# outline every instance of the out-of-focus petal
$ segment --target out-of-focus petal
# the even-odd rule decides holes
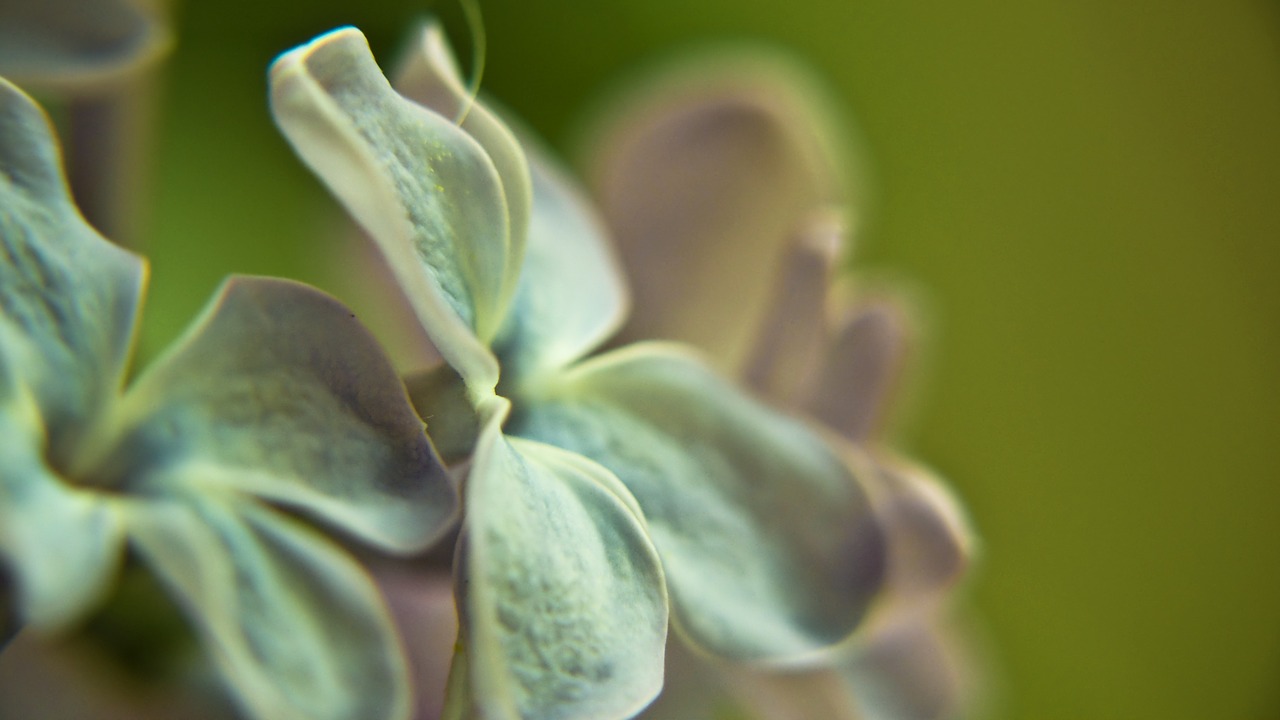
[[[134,0],[0,0],[0,73],[24,86],[95,93],[137,71],[165,54],[172,44],[171,34],[151,3]]]
[[[802,424],[758,405],[686,352],[663,344],[637,345],[588,360],[521,401],[507,431],[582,453],[612,470],[638,500],[663,561],[678,627],[695,644],[719,655],[737,660],[782,663],[801,661],[852,633],[880,586],[885,552],[882,532],[858,479],[827,445]]]
[[[457,563],[457,593],[466,655],[458,669],[468,682],[453,681],[471,695],[460,703],[455,696],[451,701],[491,720],[602,720],[629,718],[651,701],[661,687],[668,612],[662,569],[638,509],[621,483],[602,466],[562,449],[501,435],[505,407],[492,413],[477,447],[467,486],[468,515]]]
[[[632,286],[635,307],[623,339],[663,338],[689,342],[708,353],[719,369],[736,376],[742,367],[773,292],[775,275],[793,235],[813,211],[833,205],[840,193],[834,150],[828,146],[821,115],[802,75],[752,57],[748,62],[727,61],[704,69],[682,66],[610,115],[596,134],[590,175],[608,225],[614,233]]]
[[[697,656],[674,641],[668,645],[668,659],[663,694],[636,720],[864,720],[858,713],[844,683],[837,674],[825,670],[769,671]]]
[[[845,231],[844,222],[831,211],[814,214],[796,233],[781,262],[781,269],[744,371],[744,379],[747,385],[768,401],[784,408],[796,408],[802,394],[813,384],[829,338],[828,291],[841,250]],[[833,388],[824,388],[822,392],[832,392]]]
[[[242,707],[258,720],[409,720],[410,694],[406,666],[392,622],[372,581],[351,557],[323,536],[282,513],[230,495],[177,493],[128,504],[127,520],[131,541],[183,606]]]
[[[101,483],[138,493],[154,492],[160,479],[201,488],[202,492],[238,491],[297,507],[363,539],[393,551],[419,551],[443,533],[458,507],[456,491],[431,447],[399,379],[375,341],[343,305],[317,290],[290,281],[242,277],[229,280],[187,336],[130,388],[117,422],[122,435],[111,455],[97,465]]]
[[[108,398],[118,391],[131,345],[145,277],[144,261],[104,240],[82,218],[69,195],[56,142],[44,113],[22,91],[0,78],[0,364],[17,384],[30,388],[37,403],[51,461],[63,468],[76,464],[71,449],[80,444],[89,424],[101,413]]]
[[[518,276],[521,249],[513,238],[509,206],[498,169],[481,144],[449,120],[405,98],[392,89],[373,58],[365,38],[353,28],[330,32],[278,58],[271,69],[272,111],[280,127],[298,153],[377,242],[440,354],[477,390],[491,389],[498,379],[498,365],[487,345],[499,330]]]
[[[872,638],[839,669],[865,720],[950,720],[959,716],[965,698],[966,688],[957,648],[935,624],[922,617],[921,622],[905,625]]]
[[[0,390],[0,494],[0,561],[12,575],[17,622],[42,630],[54,630],[76,619],[102,596],[119,565],[123,548],[120,519],[112,502],[93,493],[67,484],[47,467],[41,454],[39,418],[29,396]]]
[[[858,306],[835,333],[803,405],[809,414],[855,443],[867,443],[886,422],[887,408],[907,354],[910,332],[902,309],[889,300],[874,300]]]
[[[889,549],[889,562],[882,613],[886,624],[916,621],[923,610],[936,611],[967,570],[975,550],[975,540],[968,520],[960,504],[945,485],[923,468],[900,460],[889,460],[880,465],[880,492],[879,513],[886,531]]]
[[[512,213],[512,229],[522,237],[527,223],[528,233],[516,298],[497,341],[504,377],[558,367],[584,355],[616,331],[627,310],[626,288],[602,223],[577,183],[543,151],[529,133],[514,136],[506,124],[472,96],[463,84],[439,24],[428,24],[397,76],[394,85],[401,93],[449,118],[463,117],[462,127],[483,145],[501,173]]]
[[[452,578],[447,572],[431,572],[415,568],[374,566],[374,575],[386,599],[408,652],[415,697],[414,720],[439,720],[444,703],[445,688],[458,631],[457,613],[455,609]]]

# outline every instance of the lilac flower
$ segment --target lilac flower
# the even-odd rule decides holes
[[[337,30],[281,57],[272,70],[273,112],[296,150],[375,240],[446,365],[410,381],[412,395],[444,457],[470,463],[454,583],[461,629],[445,710],[446,717],[606,719],[632,716],[648,704],[661,688],[669,608],[677,634],[700,651],[738,661],[782,666],[815,661],[855,630],[880,587],[885,557],[883,535],[859,470],[804,423],[771,409],[740,391],[689,348],[672,343],[638,343],[594,355],[627,315],[627,295],[600,222],[566,176],[547,162],[528,138],[518,139],[501,119],[469,98],[438,29],[429,27],[393,91],[356,30]]]

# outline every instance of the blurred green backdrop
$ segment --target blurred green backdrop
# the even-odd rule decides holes
[[[965,3],[875,0],[780,3],[758,0],[651,0],[638,4],[589,0],[484,0],[489,49],[485,87],[563,148],[586,108],[623,76],[672,50],[724,39],[756,39],[792,49],[814,67],[858,126],[873,191],[861,200],[860,267],[892,269],[926,290],[933,328],[902,442],[953,480],[983,537],[983,560],[969,591],[988,650],[996,719],[1280,718],[1280,98],[1280,8],[1259,0],[1137,2],[1032,0]],[[153,352],[186,323],[226,272],[295,276],[341,292],[331,259],[340,214],[272,127],[265,100],[265,68],[274,55],[340,23],[362,26],[380,57],[389,60],[427,3],[395,0],[252,1],[180,3],[178,48],[167,71],[149,245],[154,273],[142,351]],[[459,47],[468,47],[459,9],[441,6]]]

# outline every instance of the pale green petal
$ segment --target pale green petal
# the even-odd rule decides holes
[[[445,689],[445,697],[440,716],[441,720],[485,720],[479,715],[481,711],[480,704],[471,701],[474,695],[470,677],[470,665],[466,645],[460,639],[455,645]]]
[[[59,467],[73,466],[72,449],[119,387],[133,336],[135,319],[145,278],[145,267],[139,258],[107,242],[86,224],[70,198],[62,171],[58,147],[44,113],[20,90],[0,78],[0,357],[19,384],[31,388],[47,435],[47,456]]]
[[[103,86],[118,80],[163,55],[171,44],[171,36],[158,14],[146,2],[134,0],[0,0],[0,73],[23,85],[91,93],[102,91]]]
[[[504,379],[519,384],[525,378],[560,368],[597,347],[618,330],[629,308],[626,284],[602,222],[575,181],[545,153],[526,141],[533,181],[534,208],[516,300],[496,346],[504,371]]]
[[[395,74],[393,86],[401,94],[446,118],[459,123],[462,129],[482,146],[499,173],[510,219],[512,268],[518,268],[523,251],[533,199],[529,167],[523,149],[510,129],[493,113],[470,94],[462,79],[442,28],[437,22],[431,21],[422,28],[415,44]],[[517,275],[513,273],[505,277],[504,297],[507,301],[515,290]]]
[[[468,512],[458,563],[459,604],[467,653],[465,674],[472,691],[471,702],[487,720],[606,720],[632,717],[660,690],[668,616],[664,581],[658,557],[635,506],[623,500],[627,490],[605,469],[571,453],[529,441],[504,438],[500,429],[505,410],[494,411],[481,435],[468,481]]]
[[[127,521],[132,542],[183,606],[240,703],[251,717],[266,720],[408,720],[410,696],[406,665],[389,616],[372,581],[346,553],[313,530],[279,512],[227,496],[207,494],[154,498],[130,504]]]
[[[722,58],[715,62],[679,64],[607,115],[595,133],[589,174],[606,220],[616,240],[634,295],[634,311],[622,337],[629,340],[659,338],[689,342],[707,353],[717,368],[734,377],[740,373],[772,296],[776,274],[786,249],[812,213],[839,203],[842,194],[838,150],[832,147],[822,110],[803,73],[766,58],[748,55]]]
[[[491,389],[498,376],[497,363],[487,346],[499,330],[519,266],[519,246],[513,242],[509,211],[499,171],[481,145],[449,120],[397,94],[382,74],[359,30],[336,30],[281,56],[271,69],[272,110],[278,124],[301,157],[376,240],[440,353],[477,390]]]
[[[855,628],[881,583],[885,552],[883,536],[860,482],[834,452],[802,424],[771,411],[749,399],[694,358],[669,346],[650,344],[617,351],[582,364],[535,397],[525,397],[507,432],[583,453],[613,471],[638,500],[663,561],[678,626],[696,644],[722,656],[746,661],[797,662],[845,637]]]
[[[119,518],[111,502],[91,492],[69,486],[46,466],[40,454],[40,438],[32,421],[36,419],[33,407],[19,396],[7,398],[0,410],[0,517],[0,565],[6,565],[13,582],[17,620],[40,630],[56,629],[77,619],[104,594],[121,561],[122,539]]]
[[[243,277],[230,279],[199,321],[172,352],[151,366],[129,391],[119,420],[122,436],[110,458],[100,463],[101,482],[131,492],[155,492],[158,482],[234,490],[289,504],[387,549],[410,552],[425,547],[446,529],[457,508],[456,492],[429,444],[399,379],[373,338],[344,306],[317,290],[290,281]]]

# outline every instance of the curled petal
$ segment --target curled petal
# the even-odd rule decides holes
[[[757,405],[688,354],[655,344],[634,346],[583,363],[523,402],[508,428],[511,433],[580,452],[612,470],[638,501],[663,561],[678,626],[693,643],[719,655],[742,661],[777,663],[802,662],[844,638],[855,628],[880,586],[885,557],[883,536],[860,481],[828,446],[802,424]]]
[[[71,455],[107,402],[119,389],[131,345],[145,277],[144,261],[106,241],[84,221],[69,195],[56,142],[44,113],[22,91],[0,78],[0,362],[15,381],[33,392],[47,438],[47,456],[59,467],[72,468],[78,460]]]
[[[458,123],[461,128],[481,145],[492,161],[501,179],[510,219],[513,265],[518,267],[531,212],[532,192],[529,166],[520,144],[512,132],[501,120],[469,93],[461,77],[441,26],[433,21],[423,27],[412,52],[398,68],[393,85],[402,95],[439,114]],[[514,285],[504,288],[507,298],[514,290]],[[506,278],[509,284],[517,279],[513,275]]]
[[[146,372],[129,391],[119,418],[122,436],[111,455],[99,465],[100,483],[139,493],[166,491],[174,483],[206,491],[233,490],[292,505],[390,551],[419,551],[445,531],[457,508],[456,491],[430,446],[397,376],[375,341],[343,305],[316,290],[288,281],[259,278],[232,278],[182,342]]]
[[[456,568],[465,657],[455,661],[451,707],[470,706],[487,719],[603,720],[629,718],[651,701],[661,687],[668,614],[662,570],[638,510],[625,488],[605,469],[581,456],[539,443],[502,436],[500,428],[506,411],[493,413],[479,440],[468,481],[468,515]],[[470,697],[460,701],[457,692],[469,692]]]
[[[463,118],[460,126],[484,146],[500,172],[512,214],[513,235],[522,238],[528,233],[515,300],[496,343],[505,378],[563,366],[597,346],[619,328],[627,308],[625,285],[602,223],[578,185],[525,132],[519,141],[506,124],[469,94],[461,79],[439,24],[429,24],[395,79],[396,90],[446,117]]]
[[[411,701],[406,665],[390,618],[372,581],[351,558],[327,539],[293,519],[248,501],[207,494],[176,494],[129,504],[127,519],[131,541],[181,603],[212,654],[239,704],[253,717],[263,720],[407,720]]]
[[[438,351],[477,390],[491,389],[497,381],[499,367],[487,346],[499,329],[518,275],[521,248],[514,238],[509,205],[498,168],[481,144],[449,120],[399,95],[384,78],[360,32],[349,27],[325,35],[278,58],[271,69],[272,109],[275,119],[303,161],[314,170],[378,244]]]
[[[24,85],[99,93],[102,87],[125,77],[165,54],[173,42],[167,27],[148,4],[137,0],[42,0],[35,2],[4,0],[0,5],[0,73]]]
[[[773,278],[794,233],[814,211],[830,206],[839,194],[839,173],[816,106],[801,75],[757,58],[738,59],[700,70],[684,66],[612,114],[597,133],[591,176],[608,225],[616,236],[635,299],[635,311],[623,334],[625,339],[663,338],[688,342],[707,352],[720,370],[736,376],[742,368],[773,291]]]

